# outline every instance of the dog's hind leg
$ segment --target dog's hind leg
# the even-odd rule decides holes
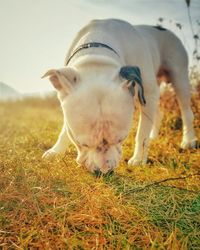
[[[177,70],[173,70],[171,71],[172,81],[177,97],[181,112],[183,124],[183,135],[181,144],[181,148],[185,149],[188,148],[195,148],[197,144],[197,137],[196,139],[193,123],[194,116],[191,107],[191,91],[189,82],[188,73],[187,67],[182,67],[181,69]]]
[[[160,108],[158,103],[154,119],[153,124],[150,135],[150,139],[152,139],[152,140],[157,138],[159,134],[160,127],[163,116],[163,112]],[[166,89],[166,85],[167,86],[165,82],[164,81],[162,82],[161,83],[159,87],[159,96],[161,96],[165,93]]]
[[[163,112],[160,110],[159,105],[158,105],[156,109],[155,118],[154,116],[153,124],[150,135],[150,139],[152,139],[152,140],[157,138],[159,133],[161,123],[163,115]]]

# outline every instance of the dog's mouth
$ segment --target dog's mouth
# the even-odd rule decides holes
[[[78,164],[85,167],[92,173],[96,175],[104,175],[109,173],[113,171],[117,166],[120,160],[121,156],[121,144],[119,144],[114,146],[105,148],[101,148],[97,147],[96,149],[91,149],[80,151],[79,150],[78,156],[76,160]]]
[[[116,160],[110,160],[112,161],[106,160],[108,161],[104,164],[97,164],[94,162],[89,161],[87,157],[85,155],[85,157],[81,159],[79,158],[81,157],[77,158],[76,162],[80,165],[87,168],[90,172],[95,174],[99,173],[99,175],[102,174],[102,175],[112,171],[116,168],[117,164]]]

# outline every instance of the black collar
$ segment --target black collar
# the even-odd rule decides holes
[[[107,45],[102,43],[96,42],[90,42],[92,43],[87,43],[79,46],[73,53],[69,58],[66,63],[67,66],[68,64],[75,54],[84,49],[87,49],[92,47],[93,48],[97,48],[101,47],[106,48],[112,51],[119,56],[117,52],[114,49]]]

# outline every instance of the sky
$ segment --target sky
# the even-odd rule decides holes
[[[0,82],[6,83],[22,93],[42,92],[52,90],[53,88],[47,79],[41,79],[41,77],[49,68],[58,68],[63,66],[66,53],[76,33],[82,27],[92,19],[113,18],[123,19],[133,24],[143,24],[156,25],[160,17],[164,18],[164,26],[175,32],[182,40],[190,56],[193,50],[193,43],[192,36],[188,20],[187,10],[185,0],[0,0]],[[200,27],[196,25],[196,21],[200,19],[200,0],[191,0],[191,13],[196,33]],[[182,31],[178,30],[175,23],[180,23],[184,26]]]

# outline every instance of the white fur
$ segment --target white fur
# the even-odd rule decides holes
[[[78,151],[77,163],[86,165],[90,171],[101,170],[104,174],[116,167],[121,157],[121,144],[128,134],[131,127],[133,111],[133,98],[130,93],[128,88],[119,75],[120,68],[127,65],[132,66],[138,66],[141,71],[145,97],[146,99],[146,105],[141,107],[141,111],[139,125],[136,137],[136,142],[134,154],[129,161],[130,165],[146,164],[150,134],[153,139],[158,135],[161,118],[158,111],[159,92],[159,88],[157,84],[159,80],[157,76],[161,67],[170,73],[170,78],[176,91],[182,114],[183,120],[183,139],[181,145],[185,148],[194,146],[196,139],[193,127],[193,115],[190,106],[190,92],[187,68],[188,66],[187,56],[183,46],[180,41],[174,34],[169,31],[162,31],[150,26],[133,26],[127,22],[111,19],[109,20],[95,20],[91,22],[86,26],[77,34],[66,58],[66,62],[77,46],[90,42],[97,42],[104,43],[116,50],[119,56],[112,51],[105,48],[93,48],[81,50],[74,56],[66,67],[59,70],[48,71],[44,76],[50,76],[51,81],[57,89],[64,116],[64,123],[63,128],[56,144],[44,154],[44,158],[55,154],[64,152],[71,141],[76,147]]]

